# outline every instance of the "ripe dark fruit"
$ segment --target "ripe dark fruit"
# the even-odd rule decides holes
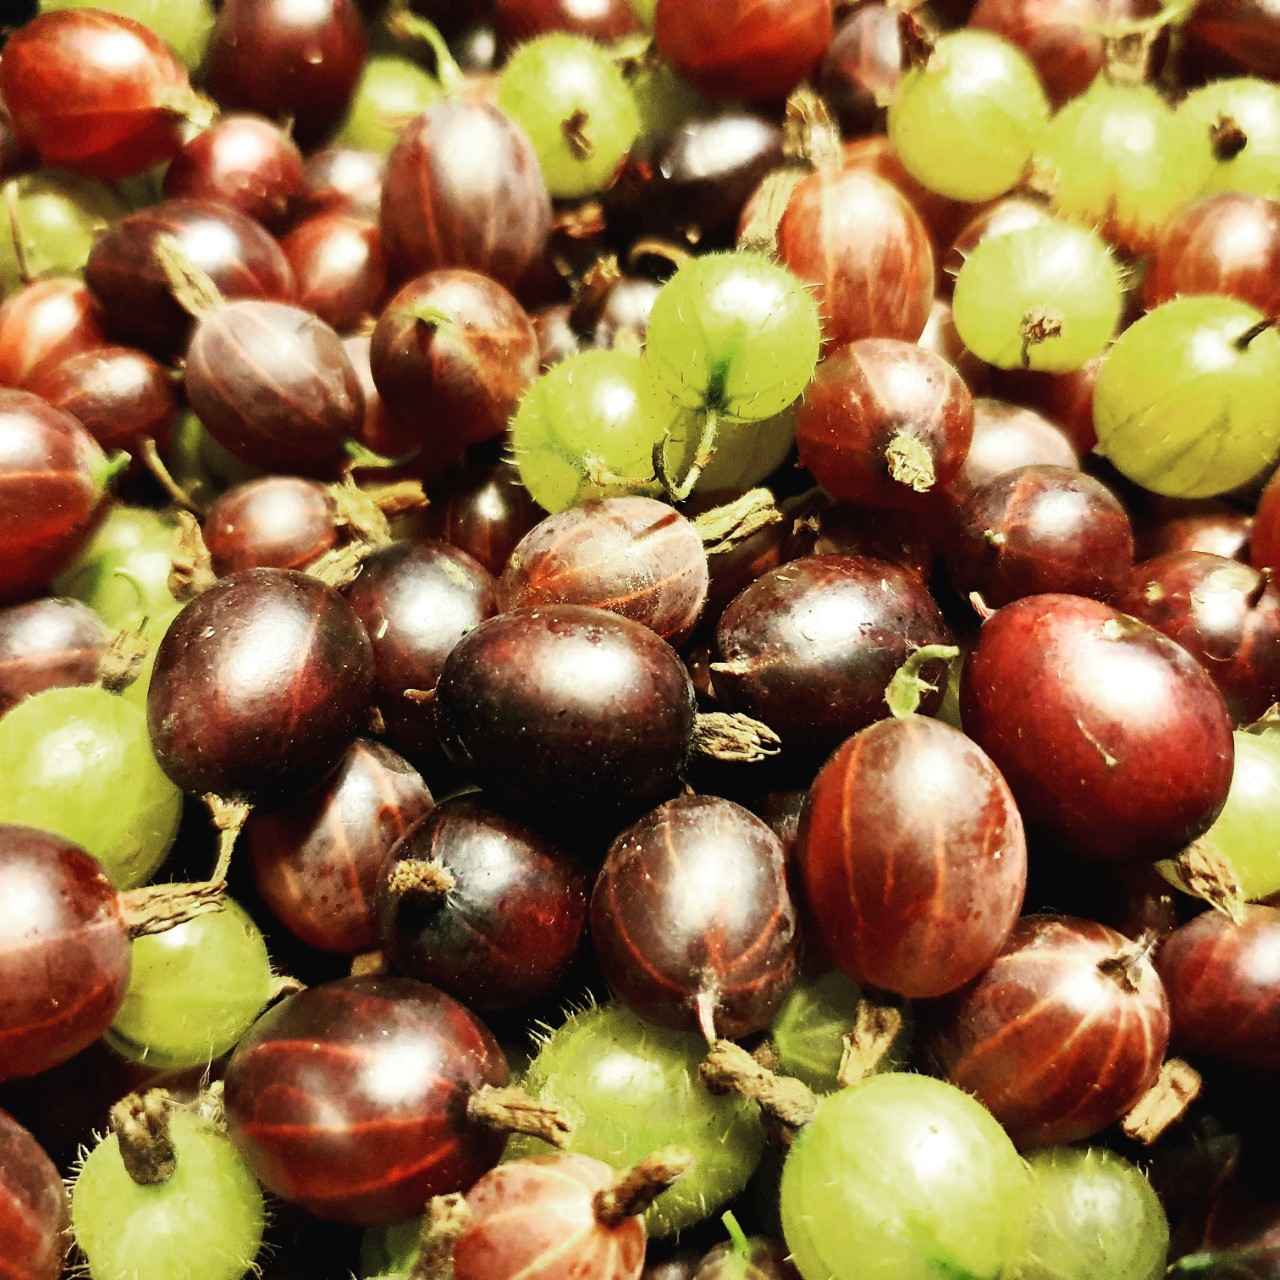
[[[1154,503],[1146,524],[1136,530],[1139,559],[1152,559],[1170,552],[1199,551],[1264,567],[1265,563],[1251,558],[1251,548],[1263,535],[1263,499],[1259,501],[1257,518],[1251,517],[1224,502],[1214,499],[1170,500]]]
[[[1202,0],[1189,15],[1185,30],[1185,54],[1192,66],[1215,75],[1234,75],[1250,73],[1273,79],[1280,76],[1280,35],[1276,34],[1276,0]]]
[[[654,31],[657,49],[693,86],[713,97],[762,101],[781,100],[816,66],[833,37],[832,9],[826,0],[708,0],[693,6],[678,0],[657,0]]]
[[[0,1236],[7,1250],[6,1270],[11,1280],[59,1280],[68,1246],[69,1211],[66,1191],[60,1173],[32,1135],[8,1114],[0,1110]]]
[[[243,843],[251,860],[257,889],[278,920],[308,945],[321,950],[354,953],[372,950],[380,939],[374,906],[395,842],[434,806],[431,794],[420,775],[402,758],[382,744],[357,738],[332,774],[318,787],[284,805],[254,811],[244,826]]]
[[[299,572],[256,568],[224,577],[178,615],[158,649],[148,697],[148,717],[157,760],[186,792],[253,799],[299,789],[318,781],[338,762],[361,726],[373,687],[373,656],[367,635],[348,603],[331,588]]]
[[[1026,880],[1026,846],[1020,817],[1009,789],[989,758],[975,744],[948,725],[915,715],[871,725],[845,742],[819,772],[802,815],[796,857],[809,910],[827,954],[854,981],[909,997],[932,997],[951,991],[983,971],[1003,945],[1020,912]]]
[[[1212,195],[1185,207],[1164,226],[1149,259],[1143,282],[1144,300],[1148,310],[1181,294],[1214,293],[1236,297],[1270,316],[1280,309],[1280,287],[1276,286],[1280,267],[1280,202],[1241,192],[1228,191]]]
[[[520,482],[518,470],[510,462],[475,459],[452,473],[443,484],[426,511],[426,527],[436,536],[468,553],[494,575],[500,575],[507,564],[510,554],[522,537],[540,521],[545,514]]]
[[[369,217],[377,219],[380,207],[384,157],[368,151],[345,147],[333,147],[318,151],[306,158],[302,182],[295,209],[296,216],[300,221],[321,213],[341,213],[360,218]]]
[[[498,611],[497,588],[490,574],[464,552],[439,541],[397,542],[369,554],[360,575],[346,591],[347,599],[371,639],[376,673],[374,699],[384,719],[387,740],[411,759],[427,767],[441,762],[433,695],[447,658],[461,639]]]
[[[611,232],[626,239],[651,234],[701,246],[727,246],[732,244],[744,206],[765,176],[783,162],[783,136],[780,126],[753,113],[732,110],[707,118],[691,118],[672,130],[640,143],[612,186],[602,194]]]
[[[106,451],[121,449],[138,458],[144,439],[150,439],[161,451],[167,447],[179,406],[178,394],[167,370],[146,353],[131,348],[106,345],[71,356],[55,366],[46,366],[26,380],[26,389],[76,418]]]
[[[1199,551],[1172,552],[1134,567],[1111,602],[1116,608],[1140,618],[1177,642],[1202,664],[1217,684],[1236,723],[1248,723],[1259,718],[1280,696],[1280,593],[1262,573],[1236,561]]]
[[[452,1254],[455,1280],[517,1280],[521,1277],[572,1275],[577,1280],[640,1280],[645,1259],[646,1231],[640,1216],[659,1195],[693,1165],[693,1158],[679,1148],[669,1148],[653,1153],[622,1175],[605,1162],[577,1154],[536,1156],[506,1163],[485,1175],[465,1197],[465,1221]]]
[[[890,338],[866,338],[836,349],[822,362],[796,413],[796,433],[801,462],[824,488],[841,499],[879,508],[922,507],[923,497],[945,487],[960,468],[969,449],[973,423],[973,400],[966,385],[950,364],[912,343]]]
[[[1106,32],[1127,22],[1151,17],[1160,12],[1159,0],[979,0],[969,20],[973,27],[988,30],[1016,44],[1032,61],[1054,106],[1059,106],[1086,90],[1105,64]]]
[[[0,717],[23,699],[48,689],[92,684],[97,680],[110,637],[107,627],[93,610],[76,599],[42,598],[0,610]]]
[[[506,1141],[502,1123],[519,1118],[505,1102],[509,1071],[498,1042],[462,1005],[430,986],[406,978],[351,978],[303,991],[271,1009],[240,1042],[226,1070],[225,1099],[230,1134],[250,1167],[270,1191],[320,1217],[360,1225],[393,1223],[420,1211],[428,1197],[464,1189],[498,1161]],[[535,1111],[525,1117],[544,1133],[561,1134],[553,1115]]]
[[[65,568],[89,536],[100,507],[110,468],[100,447],[74,418],[25,391],[0,390],[0,604],[28,598],[44,588]]]
[[[821,91],[845,136],[884,131],[887,105],[900,77],[902,53],[898,30],[898,13],[891,5],[879,2],[860,5],[848,14],[837,30],[822,63],[819,80]]]
[[[1079,456],[1067,434],[1037,411],[997,399],[979,398],[974,400],[974,423],[970,448],[960,469],[948,487],[948,497],[958,504],[974,491],[998,476],[1019,467],[1042,465],[1079,469]]]
[[[220,885],[192,886],[167,885],[118,894],[96,860],[78,846],[61,837],[25,826],[0,825],[0,878],[3,900],[15,907],[0,924],[0,951],[4,956],[6,986],[0,996],[0,1080],[36,1075],[67,1060],[98,1039],[108,1027],[124,999],[130,972],[130,937],[159,931],[216,907]]]
[[[338,334],[312,314],[295,306],[245,299],[211,311],[201,319],[188,349],[185,382],[189,403],[210,435],[235,457],[265,469],[329,477],[336,475],[345,458],[343,442],[360,434],[365,414],[364,393]]]
[[[807,556],[770,571],[737,596],[725,611],[716,629],[719,660],[711,666],[715,690],[725,705],[763,721],[781,737],[787,752],[819,760],[850,734],[891,714],[884,693],[895,672],[915,648],[951,643],[951,632],[923,584],[915,575],[890,563],[865,556]],[[926,693],[919,709],[929,715],[941,704],[945,661],[928,662],[920,674],[935,690]]]
[[[296,278],[298,303],[343,335],[355,332],[378,315],[387,291],[387,271],[378,228],[373,220],[340,213],[318,215],[299,224],[281,243]]]
[[[496,107],[463,99],[448,99],[434,105],[404,128],[387,162],[382,194],[381,221],[383,244],[394,278],[403,279],[442,267],[463,267],[486,274],[508,288],[514,287],[543,249],[551,222],[550,202],[534,151],[526,136]]]
[[[818,171],[803,180],[792,194],[778,228],[778,254],[783,263],[813,287],[823,316],[824,336],[833,346],[869,337],[896,338],[913,344],[924,330],[934,299],[936,270],[929,233],[907,198],[885,181],[859,167],[846,166],[834,171]]]
[[[1134,540],[1129,518],[1119,500],[1101,483],[1076,468],[1047,465],[1030,465],[1001,473],[971,493],[955,513],[955,531],[945,551],[952,583],[964,598],[976,592],[986,607],[994,609],[1021,597],[1052,591],[1104,599],[1117,590],[1134,561]]]
[[[370,353],[371,374],[407,452],[437,434],[462,444],[475,443],[503,433],[525,387],[538,375],[539,351],[532,323],[515,298],[498,283],[470,270],[438,270],[410,282],[391,299],[374,329]]]
[[[1223,1061],[1268,1072],[1280,1069],[1280,985],[1276,960],[1280,957],[1280,908],[1247,904],[1236,921],[1215,910],[1206,911],[1169,935],[1158,954],[1158,969],[1168,991],[1175,1043],[1192,1058]]]
[[[610,849],[592,895],[591,928],[597,956],[612,992],[647,1020],[679,1030],[701,1030],[709,1041],[722,1037],[737,1039],[766,1029],[784,1002],[795,980],[798,960],[797,916],[786,886],[784,853],[780,841],[762,821],[739,806],[718,797],[688,795],[663,804],[620,835]]]
[[[1169,1038],[1169,1004],[1145,946],[1094,922],[1067,917],[1031,916],[1019,921],[997,959],[976,982],[939,1005],[929,1031],[928,1050],[944,1077],[984,1102],[1020,1147],[1066,1144],[1088,1137],[1122,1117],[1155,1081]]]
[[[37,149],[46,165],[104,179],[126,178],[174,155],[180,147],[183,117],[197,108],[185,66],[169,46],[142,23],[100,10],[77,9],[41,14],[9,37],[0,69],[0,91],[19,139]]]
[[[447,659],[436,692],[437,722],[445,750],[456,765],[486,791],[523,809],[571,815],[645,809],[672,792],[691,750],[695,726],[695,698],[686,670],[675,652],[644,625],[605,611],[581,606],[555,605],[494,617],[461,640]]]
[[[488,808],[476,798],[465,796],[451,801],[414,826],[396,846],[383,885],[378,906],[384,951],[393,965],[405,975],[435,984],[477,1010],[514,1010],[555,991],[578,953],[586,918],[588,880],[581,866],[532,831]]]
[[[1184,847],[1209,827],[1225,801],[1233,766],[1230,717],[1212,679],[1181,647],[1145,624],[1100,603],[1071,595],[1038,595],[1012,603],[987,620],[963,669],[960,706],[965,729],[990,755],[1007,780],[1029,825],[1042,827],[1081,857],[1114,859],[1166,857]]]
[[[609,610],[643,623],[675,646],[688,637],[701,615],[709,584],[707,556],[695,524],[665,504],[642,496],[591,501],[543,519],[514,548],[499,586],[506,609],[563,603],[588,605]]]
[[[83,282],[77,279],[54,278],[32,282],[13,293],[0,306],[0,386],[23,389],[27,380],[45,367],[55,365],[83,351],[106,344],[106,339],[92,313],[89,295]]]
[[[214,571],[220,576],[250,568],[302,569],[338,545],[337,511],[328,489],[321,482],[296,476],[265,476],[235,485],[220,496],[208,510],[203,529],[204,542],[210,554]]]
[[[300,7],[289,0],[224,0],[206,50],[204,72],[208,89],[223,106],[256,113],[278,120],[289,118],[299,143],[308,149],[324,139],[343,118],[367,56],[368,46],[360,14],[353,0],[325,0]]]
[[[162,189],[165,199],[209,200],[231,207],[262,223],[267,229],[277,233],[287,225],[293,202],[303,183],[303,160],[297,145],[286,131],[261,116],[228,114],[188,141],[166,170]]]
[[[172,237],[182,258],[211,279],[223,299],[257,298],[288,302],[296,292],[292,272],[281,248],[259,223],[238,212],[210,201],[166,201],[129,215],[110,226],[98,239],[85,266],[85,277],[100,325],[114,341],[140,347],[163,360],[184,355],[194,328],[194,317],[175,297],[171,276],[165,269],[159,248],[162,238]]]

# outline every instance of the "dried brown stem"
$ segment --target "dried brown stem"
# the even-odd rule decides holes
[[[98,679],[102,687],[111,693],[120,693],[134,683],[139,674],[151,647],[140,628],[119,631],[109,641],[99,664]]]
[[[213,880],[222,880],[226,877],[235,845],[240,833],[252,810],[252,806],[242,799],[221,797],[213,793],[206,793],[202,798],[209,811],[214,825],[219,834],[219,848],[213,876]]]
[[[1220,114],[1210,126],[1209,132],[1211,147],[1216,160],[1221,163],[1228,162],[1240,154],[1248,144],[1248,137],[1244,130],[1234,118],[1226,114]]]
[[[134,938],[159,934],[199,916],[224,910],[226,881],[216,877],[213,881],[182,884],[157,884],[130,890],[120,895],[120,905],[126,932]]]
[[[467,1114],[469,1121],[502,1133],[518,1133],[536,1137],[556,1147],[562,1147],[572,1130],[571,1122],[560,1109],[540,1102],[517,1087],[498,1087],[486,1085],[474,1091],[468,1099]]]
[[[130,1095],[114,1105],[110,1112],[110,1126],[117,1138],[121,1159],[130,1178],[139,1186],[154,1186],[166,1182],[176,1170],[177,1160],[170,1132],[169,1117],[172,1104],[171,1095],[164,1089],[153,1089],[144,1093]]]
[[[581,337],[591,337],[599,323],[609,297],[622,278],[622,273],[616,254],[605,254],[588,268],[574,294],[568,317],[569,324],[572,330]]]
[[[422,1223],[419,1254],[407,1280],[454,1280],[454,1253],[458,1241],[466,1230],[471,1215],[463,1195],[458,1193],[433,1197],[427,1204]]]
[[[593,1212],[598,1222],[607,1227],[616,1227],[628,1219],[643,1214],[656,1198],[693,1167],[694,1159],[688,1152],[676,1147],[666,1147],[654,1152],[640,1161],[610,1186],[597,1192],[593,1200]]]
[[[712,508],[695,517],[693,522],[702,540],[708,556],[723,554],[733,550],[760,530],[782,521],[782,514],[771,491],[767,488],[759,487],[750,490],[731,502]]]
[[[1128,1137],[1148,1145],[1154,1143],[1174,1124],[1183,1118],[1201,1092],[1203,1082],[1198,1072],[1182,1059],[1172,1058],[1163,1063],[1156,1081],[1122,1120],[1122,1130]]]
[[[864,997],[859,1006],[853,1029],[843,1037],[843,1049],[836,1082],[844,1089],[859,1083],[878,1068],[902,1030],[903,1018],[902,1008]]]
[[[1097,962],[1097,970],[1129,992],[1137,992],[1140,988],[1144,966],[1148,965],[1150,955],[1158,941],[1158,935],[1151,931],[1146,931],[1136,940]]]
[[[934,42],[928,32],[911,11],[904,11],[899,14],[898,28],[901,47],[901,70],[905,72],[925,68],[934,51]]]
[[[763,1066],[744,1049],[731,1041],[722,1040],[714,1044],[700,1067],[700,1076],[709,1089],[718,1093],[732,1092],[755,1101],[766,1114],[791,1130],[802,1128],[812,1119],[816,1103],[813,1093],[800,1081],[792,1077],[777,1075]]]
[[[397,898],[410,895],[421,901],[428,903],[442,903],[456,887],[456,878],[440,863],[422,859],[411,858],[396,862],[390,870],[387,878],[386,891]]]
[[[721,761],[735,763],[755,763],[778,753],[782,741],[775,732],[762,722],[742,713],[711,712],[699,714],[696,718],[693,745],[693,752]]]
[[[1173,860],[1174,870],[1189,892],[1209,903],[1239,925],[1243,920],[1245,903],[1243,890],[1232,865],[1212,841],[1202,837],[1183,849]]]
[[[155,255],[176,301],[194,318],[199,319],[214,313],[225,305],[225,300],[213,279],[192,261],[181,242],[174,235],[164,234],[156,238]]]
[[[181,509],[201,517],[204,511],[191,495],[177,483],[161,456],[154,440],[150,437],[142,437],[139,441],[143,465],[172,501]]]
[[[179,510],[176,514],[178,533],[176,545],[172,560],[168,582],[169,591],[178,601],[188,601],[203,593],[217,580],[212,564],[211,556],[203,539],[201,527],[193,514],[186,510]]]

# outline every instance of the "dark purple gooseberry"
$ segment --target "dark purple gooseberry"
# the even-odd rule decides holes
[[[499,284],[474,270],[433,270],[406,285],[392,297],[374,329],[370,351],[371,372],[394,428],[403,438],[403,453],[438,435],[466,445],[503,434],[525,388],[538,375],[539,345],[530,319],[515,297]]]
[[[161,766],[186,792],[255,799],[296,791],[318,782],[340,759],[360,729],[373,689],[373,653],[366,633],[348,603],[330,587],[301,573],[275,569],[252,569],[223,578],[185,608],[170,627],[158,649],[148,697],[148,715],[154,749]]]
[[[933,542],[940,536],[934,527],[936,521],[922,520],[917,513],[866,508],[850,503],[839,503],[819,510],[810,523],[793,541],[808,554],[870,557],[895,564],[927,583],[935,559]],[[713,574],[718,567],[713,562]]]
[[[210,92],[223,106],[292,122],[292,132],[305,149],[325,140],[343,118],[367,57],[368,45],[361,16],[353,0],[313,0],[301,7],[293,0],[224,0],[204,57],[204,79]]]
[[[433,705],[437,683],[449,654],[463,637],[499,611],[497,585],[490,574],[467,554],[441,541],[396,542],[367,556],[359,577],[346,591],[346,598],[371,639],[376,674],[374,700],[383,717],[387,740],[410,759],[428,769],[439,762],[440,750]]]
[[[187,353],[185,384],[189,403],[210,435],[233,456],[262,469],[327,477],[335,476],[345,459],[344,442],[359,435],[364,422],[365,404],[361,383],[337,333],[314,315],[298,307],[275,302],[244,300],[213,309],[200,320]]]
[[[923,511],[937,489],[946,486],[959,469],[970,446],[974,416],[972,394],[951,364],[914,343],[894,338],[864,337],[835,349],[823,360],[796,413],[796,437],[801,462],[824,488],[838,498],[874,507]]]
[[[225,1072],[225,1100],[230,1136],[254,1173],[272,1193],[322,1218],[361,1225],[389,1224],[420,1212],[429,1197],[466,1188],[499,1160],[507,1137],[473,1118],[472,1099],[487,1087],[501,1088],[509,1082],[508,1066],[496,1039],[461,1004],[430,986],[403,977],[350,978],[308,989],[274,1006],[240,1041]]]
[[[707,557],[700,534],[691,521],[665,504],[647,497],[622,497],[592,501],[544,518],[515,547],[499,585],[504,609],[527,608],[559,603],[588,605],[613,611],[642,623],[676,646],[691,634],[706,602],[709,580]]]
[[[887,108],[901,74],[902,48],[899,33],[899,9],[877,0],[854,8],[839,26],[821,65],[819,83],[822,94],[835,116],[843,134],[848,137],[884,131]]]
[[[578,953],[586,921],[588,880],[581,865],[532,830],[485,806],[481,797],[465,796],[450,801],[419,822],[396,845],[378,903],[382,947],[393,966],[405,975],[432,983],[477,1010],[512,1010],[555,992]]]
[[[17,289],[0,306],[0,386],[25,389],[27,381],[38,372],[84,351],[107,344],[93,314],[89,294],[82,280],[54,277],[31,282]]]
[[[784,162],[782,128],[750,112],[731,111],[708,118],[692,120],[641,145],[623,167],[618,179],[603,195],[611,238],[626,244],[645,234],[695,243],[701,248],[732,245],[742,207],[765,176]]]
[[[357,738],[332,774],[318,787],[283,805],[254,811],[245,825],[242,840],[251,858],[257,889],[277,919],[306,944],[324,951],[363,952],[378,946],[379,931],[374,907],[394,843],[434,806],[431,794],[420,775],[401,756],[379,743]]]
[[[1134,567],[1111,599],[1113,606],[1144,621],[1176,641],[1204,666],[1219,688],[1236,723],[1249,723],[1259,718],[1280,696],[1280,592],[1263,573],[1239,562],[1196,550],[1169,553]]]
[[[99,514],[109,470],[103,451],[76,419],[26,391],[0,389],[0,605],[21,600],[42,591],[68,564],[89,537]]]
[[[185,355],[196,321],[178,301],[157,249],[161,237],[172,237],[179,255],[211,279],[224,299],[252,298],[286,302],[294,297],[295,285],[289,264],[279,245],[258,222],[232,209],[209,201],[172,200],[132,213],[109,226],[96,241],[85,266],[85,277],[98,319],[109,338],[167,360]]]
[[[954,532],[946,545],[946,560],[952,583],[964,598],[975,592],[986,607],[997,608],[1021,597],[1054,592],[1104,599],[1117,589],[1134,563],[1134,540],[1129,518],[1119,500],[1101,482],[1075,468],[1033,464],[1001,473],[971,493],[956,512]]]
[[[354,148],[335,147],[318,151],[306,159],[301,186],[295,205],[295,217],[299,222],[322,213],[340,213],[359,218],[377,218],[380,210],[382,181],[385,159],[376,153]]]
[[[1072,1143],[1095,1134],[1125,1115],[1154,1083],[1169,1041],[1170,1011],[1163,984],[1146,955],[1146,946],[1093,921],[1060,916],[1028,916],[1019,921],[993,963],[971,984],[929,1010],[926,1037],[930,1057],[941,1074],[984,1104],[999,1120],[1017,1145],[1026,1148]]]
[[[1280,907],[1253,904],[1242,907],[1238,922],[1215,910],[1205,911],[1172,933],[1163,943],[1156,965],[1168,991],[1175,1043],[1193,1060],[1221,1061],[1269,1072],[1280,1070]]]
[[[811,556],[792,561],[764,575],[735,598],[721,617],[716,634],[720,660],[711,666],[717,696],[728,706],[762,720],[780,736],[788,753],[821,759],[846,737],[891,713],[884,694],[896,671],[918,647],[951,644],[951,632],[923,583],[915,575],[885,561],[858,556]],[[939,659],[924,663],[919,675],[935,689],[925,691],[919,710],[930,715],[942,704],[946,662]]]
[[[337,510],[324,483],[296,476],[264,476],[237,484],[220,495],[207,511],[203,528],[204,541],[211,555],[214,571],[220,576],[251,568],[302,569],[338,545]]]
[[[387,272],[377,221],[341,213],[322,213],[298,224],[281,242],[295,276],[298,302],[340,333],[349,335],[374,319],[380,311],[387,292]]]
[[[872,724],[844,742],[817,774],[800,822],[795,859],[813,922],[830,959],[853,981],[912,998],[931,998],[955,990],[981,973],[1001,949],[1021,910],[1027,875],[1027,850],[1022,821],[1010,790],[989,757],[976,744],[948,724],[913,715]]]
[[[293,203],[303,184],[303,158],[289,132],[261,116],[229,113],[187,142],[166,170],[162,190],[164,198],[209,200],[236,209],[277,233],[287,225]]]
[[[5,984],[0,999],[0,1080],[35,1075],[70,1058],[100,1037],[120,1007],[130,972],[130,943],[121,923],[116,892],[93,857],[61,837],[22,826],[0,825],[0,885],[5,903],[22,904],[20,912],[7,911],[0,939],[4,954]]]
[[[1146,515],[1146,522],[1136,530],[1139,559],[1152,559],[1170,552],[1199,551],[1248,563],[1251,559],[1251,538],[1255,521],[1246,513],[1215,499],[1193,500],[1174,500],[1156,501]],[[1254,556],[1251,561],[1258,567],[1263,567]]]
[[[60,364],[40,370],[26,384],[29,391],[76,418],[106,451],[123,450],[135,456],[135,467],[141,469],[137,455],[143,439],[151,439],[161,451],[167,447],[179,405],[178,390],[167,369],[144,352],[129,347],[105,346],[72,356]]]
[[[96,612],[78,600],[60,598],[42,598],[0,609],[0,717],[23,699],[48,689],[96,683],[111,634]]]
[[[968,452],[958,472],[946,486],[946,498],[957,504],[964,501],[972,492],[1004,473],[1024,466],[1043,465],[1079,469],[1079,456],[1069,436],[1036,410],[994,398],[978,397],[973,402],[974,416],[973,431]]]
[[[960,709],[965,731],[990,755],[1007,780],[1030,827],[1042,829],[1080,857],[1114,859],[1159,859],[1177,852],[1209,828],[1225,802],[1232,776],[1234,755],[1229,714],[1212,679],[1184,649],[1153,628],[1102,603],[1069,594],[1031,596],[1006,606],[985,621],[961,674]]]
[[[451,472],[438,491],[434,492],[425,514],[425,527],[432,534],[468,553],[494,575],[502,574],[511,553],[522,537],[540,521],[545,514],[520,481],[518,469],[508,461],[475,458]]]
[[[63,1273],[63,1265],[70,1238],[68,1193],[58,1170],[33,1136],[8,1114],[0,1110],[0,1236],[5,1248],[4,1274],[7,1280],[57,1280]]]
[[[628,810],[641,812],[673,791],[693,745],[696,698],[680,657],[652,631],[628,618],[585,606],[554,605],[491,618],[462,639],[449,655],[436,690],[437,723],[444,748],[456,765],[492,796],[525,809],[575,817]]]
[[[542,251],[551,225],[551,205],[532,145],[522,131],[494,105],[453,97],[434,104],[405,127],[387,162],[382,191],[381,218],[384,248],[394,278],[402,280],[442,267],[464,267],[486,274],[507,288],[513,288]]]
[[[783,846],[766,824],[742,807],[719,797],[686,795],[663,804],[619,835],[610,849],[595,885],[591,907],[591,932],[598,960],[614,994],[647,1020],[682,1030],[701,1030],[709,1041],[722,1037],[737,1039],[767,1029],[787,997],[796,978],[799,946],[797,914],[787,889]]]

